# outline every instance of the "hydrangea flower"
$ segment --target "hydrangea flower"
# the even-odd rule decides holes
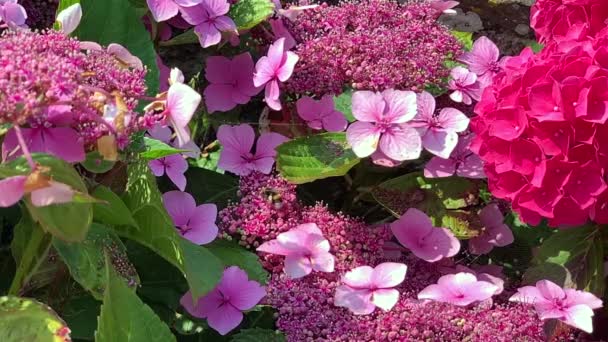
[[[494,247],[502,247],[513,243],[514,239],[513,233],[507,225],[503,223],[504,219],[503,215],[496,204],[489,204],[480,211],[479,216],[483,228],[478,236],[474,237],[469,240],[468,248],[471,253],[476,255],[489,253]]]
[[[595,36],[600,31],[606,27],[606,21],[608,18],[608,5],[605,1],[599,0],[569,1],[539,0],[532,6],[530,16],[531,26],[534,30],[539,41],[544,44],[552,42],[564,43],[582,40]]]
[[[215,204],[204,204],[197,206],[195,200],[190,194],[179,191],[171,191],[163,194],[162,198],[164,205],[174,224],[182,236],[194,243],[199,245],[203,245],[211,242],[218,236],[218,228],[215,223],[217,215],[217,208]]]
[[[396,221],[390,224],[390,228],[394,235],[400,243],[411,251],[416,256],[428,262],[436,262],[444,258],[452,257],[457,254],[460,249],[460,242],[449,229],[438,227],[434,227],[431,220],[426,214],[419,210],[414,208],[410,208]]]
[[[72,188],[65,184],[54,181],[37,171],[33,171],[30,175],[23,175],[10,177],[0,180],[0,193],[3,193],[0,197],[0,207],[9,207],[15,204],[27,194],[30,194],[30,199],[33,205],[38,207],[47,206],[53,204],[59,204],[72,202],[75,192]]]
[[[492,295],[498,295],[504,291],[504,282],[505,284],[504,276],[502,273],[502,267],[494,265],[482,265],[484,266],[475,265],[476,268],[474,269],[461,265],[456,265],[456,267],[447,274],[468,273],[473,274],[480,281],[485,281],[492,284],[496,286],[496,290]]]
[[[392,160],[401,161],[415,159],[420,156],[422,143],[417,130],[405,124],[416,116],[417,109],[416,104],[416,94],[410,91],[401,91],[389,89],[382,92],[360,91],[353,93],[352,100],[352,111],[354,116],[358,121],[349,126],[346,133],[348,142],[357,156],[363,158],[371,155],[378,149]]]
[[[276,152],[275,148],[289,139],[277,133],[265,133],[261,135],[257,141],[255,154],[250,153],[255,141],[255,133],[252,127],[246,124],[242,124],[237,126],[222,125],[218,130],[217,135],[218,140],[223,146],[218,163],[218,167],[241,176],[247,175],[254,171],[256,171],[267,174],[271,172],[275,160]]]
[[[410,125],[417,128],[422,138],[422,146],[428,151],[439,157],[446,159],[450,157],[450,155],[458,143],[458,133],[465,131],[469,124],[469,119],[465,114],[454,108],[442,108],[438,115],[435,115],[435,99],[431,94],[425,91],[417,95],[417,112]]]
[[[456,14],[456,11],[452,9],[460,4],[459,3],[458,1],[448,0],[431,0],[430,6],[435,9],[440,13],[445,14],[452,15]]]
[[[297,55],[290,51],[285,51],[285,38],[280,38],[269,46],[267,55],[262,57],[257,61],[253,78],[254,87],[260,87],[265,85],[265,98],[266,102],[270,108],[279,111],[282,107],[279,98],[280,95],[279,82],[286,82],[291,76],[295,66],[299,59]]]
[[[188,162],[179,154],[175,154],[150,161],[148,164],[152,172],[156,177],[160,177],[166,174],[169,179],[174,183],[179,190],[184,191],[186,187],[187,181],[184,174],[188,168]]]
[[[428,178],[435,178],[448,177],[455,174],[460,177],[469,178],[486,178],[485,174],[483,170],[483,161],[474,153],[468,148],[475,135],[469,134],[463,137],[460,137],[459,141],[454,150],[448,159],[446,159],[439,157],[434,157],[425,165],[424,172],[424,176]]]
[[[306,96],[303,97],[296,102],[297,111],[299,116],[306,121],[307,125],[313,129],[318,130],[324,129],[330,132],[340,132],[344,130],[348,124],[348,122],[343,114],[335,109],[334,99],[332,95],[325,95],[318,101]]]
[[[387,262],[374,267],[366,266],[358,267],[346,273],[342,278],[343,285],[336,288],[334,303],[337,306],[346,307],[352,312],[357,315],[366,315],[371,313],[378,307],[386,311],[392,310],[399,298],[399,291],[393,288],[404,281],[407,269],[406,264]]]
[[[190,24],[195,26],[194,31],[199,38],[202,47],[205,48],[218,44],[221,40],[221,33],[228,31],[236,31],[236,25],[232,19],[227,15],[230,5],[227,0],[202,0],[196,5],[180,8],[180,12],[184,20]],[[197,0],[187,0],[194,3]]]
[[[164,112],[170,124],[173,128],[176,134],[180,146],[185,145],[190,139],[190,135],[187,127],[202,98],[199,93],[183,83],[174,83],[169,89],[167,93],[166,108]]]
[[[32,153],[44,153],[53,155],[66,161],[72,163],[80,162],[85,160],[85,152],[83,142],[80,138],[75,130],[69,127],[46,127],[44,124],[39,126],[31,128],[20,128],[25,142]],[[23,154],[18,142],[15,130],[14,128],[7,132],[2,145],[2,156],[3,160],[11,160]]]
[[[476,302],[480,302],[490,299],[494,294],[498,288],[495,284],[478,280],[476,276],[470,273],[464,272],[455,274],[449,274],[441,277],[436,284],[429,285],[418,294],[418,299],[427,300],[431,300],[448,303],[460,306],[466,306]]]
[[[71,34],[78,26],[81,20],[82,16],[82,9],[80,3],[76,3],[61,11],[57,16],[56,20],[60,25],[60,30],[67,35]]]
[[[269,19],[269,23],[271,27],[274,38],[276,40],[283,38],[285,39],[284,45],[284,49],[290,50],[296,46],[296,42],[294,38],[286,27],[282,18],[276,19]]]
[[[478,78],[482,88],[490,82],[491,82],[493,76],[500,71],[500,66],[499,62],[500,52],[498,48],[489,38],[482,36],[474,42],[471,50],[462,54],[458,59],[462,62],[468,65],[470,71],[476,74]]]
[[[250,54],[247,52],[230,59],[222,56],[211,56],[206,59],[205,77],[209,83],[204,92],[205,103],[209,114],[218,111],[226,112],[241,104],[247,104],[251,98],[259,93],[262,88],[253,86],[252,76],[254,69],[254,65],[253,60]]]
[[[203,0],[147,0],[148,6],[156,22],[160,22],[168,20],[178,15],[181,8],[187,7],[191,7],[199,4],[203,2]]]
[[[450,95],[450,98],[457,103],[463,103],[466,105],[471,105],[473,100],[479,101],[482,90],[478,81],[476,74],[463,67],[459,66],[452,69],[450,76],[452,76],[448,83],[449,89],[453,91]]]
[[[518,289],[516,293],[508,300],[533,305],[542,320],[551,319],[557,319],[567,324],[589,333],[593,332],[592,319],[594,309],[601,308],[603,304],[601,300],[591,293],[572,289],[563,289],[554,283],[548,280],[540,280],[533,286],[525,286]]]
[[[243,319],[243,311],[252,310],[266,294],[265,288],[257,282],[249,280],[246,272],[235,266],[231,266],[226,269],[218,285],[214,289],[194,303],[190,290],[181,298],[180,303],[191,315],[200,318],[206,318],[209,326],[224,336],[239,325]]]
[[[329,252],[330,248],[330,244],[316,224],[312,223],[304,223],[286,232],[279,234],[276,239],[265,242],[257,248],[257,252],[263,252],[285,256],[285,272],[287,276],[293,279],[300,278],[309,275],[312,271],[323,272],[333,272],[335,259],[333,255]]]
[[[17,3],[17,0],[0,0],[0,23],[4,22],[6,26],[13,28],[25,26],[27,15],[26,11],[24,7]]]

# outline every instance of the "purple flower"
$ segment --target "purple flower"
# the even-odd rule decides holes
[[[216,111],[226,112],[241,104],[246,104],[254,96],[260,92],[261,87],[255,87],[253,83],[252,76],[254,69],[254,64],[251,56],[248,52],[236,56],[231,60],[222,56],[211,56],[206,59],[205,76],[209,83],[204,92],[204,96],[207,109],[210,114]]]
[[[502,247],[513,243],[514,239],[513,233],[507,225],[503,223],[504,218],[500,210],[496,204],[489,204],[480,211],[479,216],[483,228],[479,235],[469,240],[468,248],[471,253],[476,255],[489,253],[494,247]]]
[[[424,176],[428,178],[435,178],[448,177],[456,174],[460,177],[471,178],[486,178],[485,174],[483,170],[483,162],[479,156],[470,151],[469,146],[474,137],[473,133],[468,135],[461,137],[450,157],[446,159],[439,157],[434,157],[425,165]]]
[[[232,19],[226,15],[228,13],[230,6],[226,0],[202,0],[200,4],[189,7],[181,7],[180,11],[185,21],[196,26],[194,30],[198,37],[203,48],[218,44],[221,40],[221,31],[236,31],[236,26]]]
[[[238,126],[221,125],[217,133],[217,137],[223,148],[218,163],[218,167],[241,176],[247,175],[254,171],[269,174],[275,161],[276,152],[275,148],[282,143],[289,139],[277,133],[265,133],[260,136],[257,142],[255,155],[251,153],[255,140],[255,134],[253,128],[245,123]]]
[[[0,23],[3,22],[7,25],[12,28],[25,26],[25,23],[27,18],[27,14],[23,6],[19,5],[16,0],[0,0]]]
[[[217,287],[194,303],[191,292],[188,292],[181,298],[180,303],[191,315],[201,318],[206,318],[209,326],[217,331],[222,335],[225,335],[239,325],[243,318],[243,311],[252,309],[266,294],[265,288],[257,282],[249,280],[247,274],[235,265],[226,269]]]
[[[169,178],[181,191],[185,190],[187,181],[184,174],[188,167],[188,163],[181,155],[177,154],[178,155],[172,155],[157,159],[149,162],[149,166],[152,172],[155,176],[160,177],[166,174]]]
[[[462,272],[455,274],[449,274],[441,277],[436,284],[429,285],[418,294],[418,299],[425,300],[431,300],[448,303],[460,306],[466,306],[475,302],[483,301],[491,298],[499,287],[487,281],[479,281],[475,275],[467,272]]]
[[[265,85],[265,100],[270,108],[279,111],[282,107],[279,98],[280,95],[279,82],[286,82],[291,76],[295,66],[299,58],[295,53],[285,50],[284,46],[285,42],[285,38],[280,38],[273,43],[269,48],[267,56],[260,58],[256,64],[254,77],[253,78],[254,86],[259,87]]]
[[[85,152],[83,143],[76,131],[68,127],[48,127],[41,125],[34,128],[21,128],[24,139],[27,146],[32,153],[38,152],[53,155],[66,161],[72,163],[79,162],[85,160]],[[6,135],[2,147],[2,156],[3,160],[10,160],[23,154],[19,146],[17,137],[14,129],[11,129]]]
[[[275,40],[282,38],[285,38],[284,49],[289,50],[296,46],[296,42],[294,38],[285,26],[282,17],[277,19],[270,19],[269,21],[272,31]]]
[[[354,93],[352,97],[352,109],[354,117],[359,120],[349,126],[346,133],[348,142],[357,156],[362,158],[370,156],[379,148],[385,155],[394,160],[399,161],[409,160],[419,158],[421,151],[421,139],[417,130],[405,124],[416,116],[416,93],[409,91],[401,91],[389,89],[382,92],[360,91]]]
[[[465,52],[458,59],[469,66],[469,70],[477,74],[479,80],[482,85],[482,88],[489,83],[494,75],[500,70],[499,61],[500,52],[498,48],[489,38],[482,36],[475,41],[470,52]]]
[[[326,95],[317,101],[307,96],[305,96],[298,100],[296,104],[297,111],[300,117],[306,121],[309,127],[318,130],[324,129],[330,132],[340,132],[344,130],[348,124],[347,120],[343,114],[335,109],[334,101],[332,95]]]
[[[476,74],[463,67],[458,66],[451,70],[451,78],[448,83],[449,89],[454,91],[450,94],[450,98],[457,103],[463,103],[467,105],[472,105],[472,100],[479,101],[481,96],[481,88]]]
[[[200,4],[204,0],[147,0],[148,6],[156,22],[160,22],[168,20],[176,16],[179,12],[180,8],[187,7],[191,7]]]
[[[218,236],[218,228],[215,223],[217,215],[217,209],[215,204],[204,204],[197,206],[193,197],[188,193],[177,191],[170,191],[162,195],[164,205],[174,224],[182,236],[196,244],[203,245],[211,242]]]
[[[444,158],[448,158],[458,143],[458,133],[466,130],[469,124],[469,119],[465,114],[454,108],[444,108],[435,116],[435,99],[429,92],[423,92],[417,95],[418,112],[412,121],[411,126],[417,128],[422,138],[422,144],[425,149],[437,156]]]

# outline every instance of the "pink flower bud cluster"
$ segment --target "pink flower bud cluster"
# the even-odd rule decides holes
[[[553,41],[562,42],[583,40],[590,36],[593,37],[606,26],[606,21],[608,18],[608,2],[601,0],[537,0],[531,10],[531,26],[535,31],[540,42],[544,44]]]
[[[224,236],[243,237],[242,243],[250,247],[255,247],[261,243],[275,238],[278,234],[304,223],[315,223],[329,242],[335,261],[335,272],[314,272],[302,278],[290,279],[283,272],[284,257],[260,253],[263,264],[271,274],[266,302],[278,311],[277,327],[286,335],[288,341],[409,341],[428,340],[437,341],[510,341],[514,340],[544,341],[543,326],[532,308],[521,305],[506,303],[504,296],[496,297],[496,304],[484,303],[471,307],[460,307],[438,302],[423,303],[415,298],[420,291],[443,275],[441,266],[425,262],[412,255],[400,256],[399,260],[408,266],[406,280],[397,288],[401,294],[398,304],[390,311],[377,310],[371,315],[353,315],[348,309],[334,306],[334,294],[342,276],[354,268],[365,265],[376,265],[388,260],[382,247],[391,239],[391,233],[384,227],[370,227],[360,220],[343,215],[331,213],[325,205],[305,206],[297,201],[294,186],[277,176],[254,173],[241,179],[241,201],[231,205],[220,213],[220,229],[224,232]]]
[[[300,57],[292,77],[287,83],[287,87],[290,91],[301,94],[311,93],[318,95],[341,93],[344,87],[381,91],[389,88],[422,90],[425,85],[441,83],[442,78],[449,76],[449,70],[445,68],[444,61],[450,57],[460,55],[461,47],[447,29],[436,22],[436,12],[428,2],[401,5],[394,1],[380,0],[366,0],[359,2],[345,2],[335,6],[323,4],[315,8],[302,11],[292,22],[287,22],[287,28],[294,37],[297,44],[293,51]]]
[[[589,219],[599,223],[608,223],[608,187],[604,178],[608,167],[607,121],[608,115],[608,31],[604,30],[596,39],[584,42],[552,43],[535,56],[530,49],[525,49],[519,56],[507,58],[503,64],[504,70],[495,76],[492,85],[486,89],[475,110],[478,115],[471,126],[477,137],[470,148],[484,160],[490,189],[494,196],[511,201],[513,208],[526,223],[538,224],[542,218],[548,218],[551,226],[575,226],[583,224]]]

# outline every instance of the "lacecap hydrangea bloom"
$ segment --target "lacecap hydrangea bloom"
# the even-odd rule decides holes
[[[542,218],[548,218],[550,226],[578,226],[590,219],[598,223],[608,223],[608,190],[604,177],[608,161],[607,137],[608,103],[608,35],[604,30],[596,39],[578,44],[574,47],[557,43],[548,45],[541,53],[534,55],[530,49],[526,49],[518,56],[505,59],[502,63],[503,70],[494,77],[492,85],[486,88],[475,110],[478,116],[471,125],[476,137],[470,148],[485,162],[485,172],[488,177],[489,188],[495,197],[511,201],[513,208],[526,223],[538,224]]]

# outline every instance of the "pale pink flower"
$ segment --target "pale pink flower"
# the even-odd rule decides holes
[[[165,113],[170,124],[173,128],[176,134],[180,147],[190,141],[190,135],[188,129],[188,125],[202,99],[199,93],[183,83],[173,83],[170,87],[167,93],[167,97]]]
[[[299,58],[296,54],[290,51],[285,51],[285,38],[280,38],[270,45],[267,56],[262,57],[256,62],[255,73],[253,79],[254,86],[259,87],[265,85],[265,100],[269,107],[274,110],[281,110],[282,106],[279,97],[280,95],[279,82],[286,82],[291,76],[295,66]]]
[[[252,77],[254,69],[254,63],[250,54],[247,52],[236,56],[232,60],[222,56],[211,56],[206,59],[205,77],[209,83],[204,92],[205,103],[209,114],[218,111],[225,112],[234,108],[238,105],[248,103],[253,96],[257,95],[260,91],[262,87],[255,87],[253,83]]]
[[[151,138],[161,141],[172,146],[177,149],[184,150],[181,154],[186,157],[195,159],[199,157],[201,152],[200,148],[196,144],[195,142],[191,140],[184,145],[180,146],[177,139],[173,139],[173,135],[171,129],[167,126],[156,125],[151,129],[148,130],[147,133]]]
[[[217,208],[215,204],[204,204],[197,206],[194,198],[188,193],[177,191],[170,191],[162,195],[164,205],[175,226],[183,237],[198,245],[203,245],[211,242],[218,236],[218,228],[215,223],[217,216]]]
[[[0,181],[0,203],[0,207],[9,207],[15,204],[27,194],[30,194],[30,199],[33,205],[37,207],[47,206],[53,204],[60,204],[67,203],[72,201],[75,193],[73,189],[67,185],[57,182],[51,180],[46,182],[42,187],[36,186],[36,190],[27,190],[28,177],[27,175],[8,177]]]
[[[86,159],[83,141],[75,130],[69,127],[48,127],[44,125],[40,125],[32,128],[20,128],[25,142],[28,148],[31,153],[43,153],[52,155],[71,163],[81,162]],[[2,156],[3,160],[10,160],[22,155],[24,153],[19,146],[17,136],[13,128],[6,133],[2,146]]]
[[[489,253],[494,247],[502,247],[513,243],[514,239],[513,233],[507,225],[503,223],[504,219],[503,215],[496,204],[489,204],[480,211],[479,216],[481,223],[483,227],[479,235],[469,240],[468,248],[471,253],[476,255]]]
[[[171,181],[182,191],[185,190],[187,182],[186,178],[184,174],[188,168],[188,163],[179,153],[174,155],[171,155],[151,161],[148,164],[152,172],[155,176],[160,177],[166,174]]]
[[[471,51],[465,53],[457,59],[460,61],[468,65],[469,70],[476,73],[481,84],[481,89],[491,82],[492,78],[500,69],[500,64],[499,60],[500,52],[498,48],[489,38],[482,36],[475,41],[472,47]]]
[[[448,274],[454,274],[463,272],[472,274],[476,276],[479,281],[485,281],[495,285],[497,290],[492,295],[498,295],[504,291],[504,279],[502,278],[502,274],[500,270],[496,271],[492,266],[500,267],[495,265],[488,265],[480,266],[475,270],[465,266],[461,265],[456,265],[455,269],[451,270]]]
[[[257,252],[263,252],[285,256],[285,265],[284,269],[287,276],[293,279],[304,277],[313,271],[324,272],[333,272],[335,259],[333,255],[329,252],[330,248],[329,242],[323,235],[321,231],[315,223],[304,223],[286,232],[279,234],[276,239],[265,242],[257,248]]]
[[[247,274],[242,270],[234,265],[226,269],[218,285],[214,289],[194,303],[190,290],[181,298],[180,303],[191,315],[200,318],[206,318],[208,325],[222,335],[225,335],[239,325],[243,319],[243,312],[254,308],[266,294],[266,289],[257,282],[249,280]]]
[[[26,11],[23,6],[17,3],[17,0],[0,0],[0,23],[4,22],[7,26],[12,28],[21,27],[25,26],[27,15]]]
[[[430,4],[432,8],[439,12],[440,13],[451,15],[455,15],[457,13],[453,8],[459,5],[459,1],[445,0],[432,0]]]
[[[379,150],[392,160],[399,161],[410,160],[418,158],[421,152],[421,139],[419,133],[413,128],[406,124],[416,116],[417,109],[415,93],[410,91],[401,91],[390,89],[382,92],[360,91],[355,92],[352,97],[352,111],[354,116],[358,121],[349,126],[346,133],[348,142],[357,156],[361,158],[367,157]]]
[[[76,3],[61,11],[57,16],[56,21],[60,23],[60,30],[68,35],[75,31],[79,24],[81,20],[82,16],[82,9],[80,3]]]
[[[217,137],[223,148],[218,163],[218,167],[224,170],[243,176],[247,175],[254,171],[269,174],[272,170],[273,165],[275,161],[276,152],[275,148],[289,139],[277,133],[263,133],[257,141],[255,154],[251,153],[255,140],[255,133],[252,127],[246,124],[242,124],[237,126],[222,125],[218,130]]]
[[[449,177],[455,174],[460,177],[469,178],[485,178],[486,176],[483,169],[483,162],[478,155],[472,152],[469,148],[471,142],[474,137],[473,133],[467,135],[462,137],[461,136],[457,145],[448,159],[446,159],[439,157],[434,157],[425,165],[424,176],[428,178],[434,178]]]
[[[379,265],[374,268],[367,266],[358,267],[346,273],[341,279],[344,284],[336,288],[334,301],[334,305],[347,308],[356,315],[364,315],[371,314],[377,306],[385,311],[391,310],[397,302],[399,298],[399,291],[393,288],[400,284],[404,281],[407,269],[407,266],[401,263],[386,262]]]
[[[307,125],[313,129],[318,130],[324,129],[330,132],[340,132],[344,130],[348,123],[344,115],[335,109],[334,99],[332,95],[325,95],[318,101],[306,96],[303,97],[296,102],[296,106],[299,116],[307,122]]]
[[[123,46],[115,43],[112,43],[107,46],[107,52],[114,56],[116,59],[124,65],[135,69],[142,70],[144,67],[142,61]]]
[[[417,99],[418,110],[410,125],[418,129],[419,133],[422,137],[422,145],[425,149],[433,154],[442,158],[448,158],[458,143],[458,133],[466,130],[469,124],[469,119],[465,114],[454,108],[442,108],[438,115],[435,115],[435,109],[436,105],[434,97],[426,91],[418,94]]]
[[[430,300],[448,303],[459,306],[466,306],[473,303],[488,300],[496,293],[498,287],[490,282],[478,280],[475,275],[467,272],[462,272],[455,274],[450,274],[440,277],[437,284],[429,285],[418,294],[418,299],[423,300]]]
[[[411,208],[396,221],[390,224],[390,228],[394,235],[400,243],[418,257],[428,262],[435,262],[447,257],[451,257],[457,254],[460,249],[460,242],[449,229],[438,227],[434,227],[430,218],[423,212],[415,208]]]
[[[190,24],[195,26],[194,31],[196,33],[203,48],[215,45],[220,42],[222,37],[221,33],[225,31],[236,31],[236,25],[232,19],[227,16],[230,6],[227,0],[203,0],[198,4],[193,6],[180,8],[180,12],[184,20]]]
[[[291,6],[287,9],[282,9],[282,7],[279,0],[272,0],[276,2],[275,3],[276,12],[279,17],[283,17],[293,22],[302,12],[309,9],[313,9],[319,6],[318,4],[311,5],[295,6]]]
[[[551,319],[557,319],[567,324],[589,333],[593,332],[592,319],[594,309],[601,308],[603,304],[601,299],[591,293],[572,289],[563,289],[554,283],[548,280],[541,280],[536,283],[536,286],[526,286],[519,288],[517,293],[512,296],[509,300],[515,302],[534,305],[535,309],[542,320]]]
[[[180,8],[185,7],[191,7],[199,4],[204,0],[147,0],[148,6],[156,22],[160,22],[168,20],[176,16],[179,12]]]
[[[449,89],[453,91],[450,95],[450,97],[454,102],[463,103],[466,105],[471,105],[473,100],[480,101],[482,88],[481,90],[480,84],[477,79],[477,75],[463,67],[459,66],[451,69],[451,78],[448,82]]]

